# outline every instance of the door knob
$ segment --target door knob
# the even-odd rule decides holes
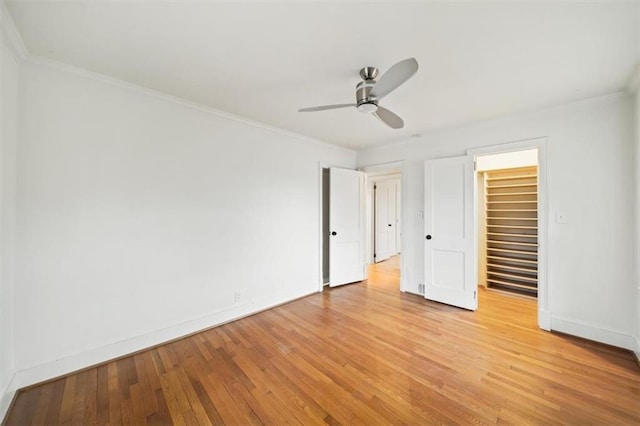
[[[334,232],[331,232],[332,237],[333,236],[337,235],[337,232],[333,231]]]
[[[393,224],[388,224],[389,227],[393,226],[391,225]]]
[[[432,238],[432,236],[431,235],[427,235],[426,238],[427,240],[431,240]]]

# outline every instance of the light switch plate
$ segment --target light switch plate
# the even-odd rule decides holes
[[[559,224],[566,224],[567,222],[567,215],[561,212],[557,212],[556,215],[556,222]]]

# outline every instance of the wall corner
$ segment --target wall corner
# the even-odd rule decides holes
[[[20,62],[26,60],[29,54],[25,44],[19,32],[16,27],[4,1],[0,0],[0,25],[3,37],[6,40],[6,44],[10,47],[16,58]]]
[[[7,385],[3,387],[0,393],[0,424],[5,424],[5,417],[8,411],[11,406],[16,394],[17,390],[17,385],[16,381],[17,375],[15,371],[10,374],[10,376],[7,381]]]

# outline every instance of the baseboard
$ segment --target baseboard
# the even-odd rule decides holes
[[[550,311],[542,310],[538,310],[538,324],[539,328],[544,329],[542,330],[550,331],[552,326],[552,316]]]
[[[551,321],[551,330],[584,338],[590,340],[634,351],[635,339],[632,335],[598,327],[578,321],[552,316]]]
[[[22,388],[53,379],[77,371],[128,355],[174,340],[214,327],[275,307],[318,292],[314,289],[313,291],[307,291],[286,295],[275,296],[252,301],[216,311],[199,318],[191,320],[163,329],[73,355],[26,369],[17,372],[16,389]]]
[[[0,392],[0,424],[4,424],[4,418],[7,412],[10,407],[16,392],[17,388],[16,381],[17,375],[14,371],[10,376],[5,385]]]
[[[635,343],[634,354],[638,365],[640,368],[640,336],[635,336]]]

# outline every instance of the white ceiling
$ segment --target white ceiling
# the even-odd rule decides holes
[[[639,60],[639,2],[396,2],[255,2],[107,2],[95,1],[12,1],[7,5],[30,54],[60,61],[174,95],[247,118],[356,150],[389,143],[433,130],[610,93],[623,89]],[[299,114],[296,109],[316,105],[353,102],[359,68],[370,65],[385,71],[397,61],[414,56],[420,64],[419,73],[380,103],[405,119],[405,129],[391,130],[374,118],[351,109]]]

